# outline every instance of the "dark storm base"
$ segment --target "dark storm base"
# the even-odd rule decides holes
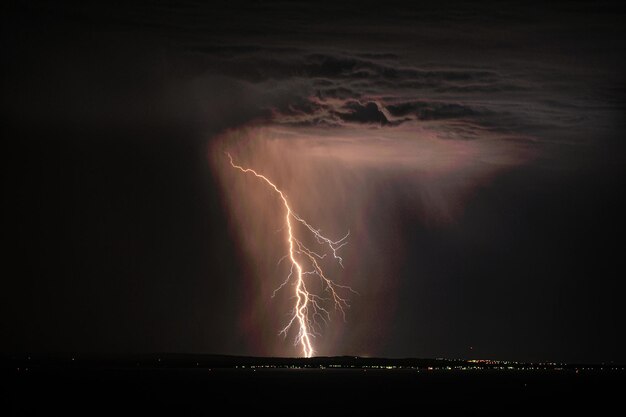
[[[425,412],[460,415],[544,415],[574,411],[608,414],[615,406],[619,407],[626,376],[621,367],[589,366],[548,367],[529,364],[518,365],[504,369],[488,364],[462,361],[398,360],[347,358],[327,358],[312,360],[211,357],[208,361],[206,357],[177,356],[177,361],[167,357],[133,358],[74,360],[24,360],[8,359],[3,361],[4,408],[12,411],[12,415],[217,415],[222,408],[229,414],[266,411],[281,415],[397,415],[408,409],[410,416]],[[213,363],[211,367],[201,365],[201,359]]]

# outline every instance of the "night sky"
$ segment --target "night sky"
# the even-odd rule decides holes
[[[285,317],[254,285],[262,274],[273,289],[283,280],[281,273],[266,277],[251,248],[254,244],[270,251],[272,264],[281,256],[276,235],[259,228],[246,241],[244,227],[262,223],[274,227],[266,211],[251,210],[245,195],[255,182],[238,183],[238,194],[228,193],[236,174],[224,174],[221,149],[235,149],[243,160],[283,180],[301,211],[332,235],[352,231],[343,276],[361,295],[352,297],[345,323],[332,321],[319,354],[575,361],[626,361],[623,244],[626,182],[624,13],[610,2],[570,2],[528,5],[523,2],[418,2],[408,7],[395,2],[227,2],[106,6],[96,2],[62,3],[14,2],[2,11],[3,263],[0,315],[2,352],[177,352],[249,355],[297,355],[300,351],[277,334]]]

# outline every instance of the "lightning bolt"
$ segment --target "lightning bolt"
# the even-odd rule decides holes
[[[340,285],[327,277],[318,262],[330,253],[343,268],[343,260],[338,251],[347,244],[349,232],[339,240],[332,240],[321,234],[320,229],[316,229],[295,213],[290,206],[286,196],[270,179],[252,169],[242,167],[234,162],[231,154],[227,152],[231,167],[246,173],[251,174],[263,181],[279,196],[285,211],[285,223],[287,234],[288,253],[282,260],[288,258],[291,263],[290,272],[287,277],[274,291],[272,297],[290,282],[294,281],[295,293],[295,304],[291,318],[283,329],[279,333],[285,337],[295,323],[298,327],[298,332],[293,345],[301,344],[303,356],[308,358],[313,356],[315,352],[312,341],[318,333],[315,329],[321,327],[320,321],[327,324],[331,318],[331,313],[325,306],[331,304],[335,310],[339,311],[345,320],[345,309],[349,307],[348,300],[340,295],[347,291],[357,294],[353,289],[348,286]],[[321,254],[308,248],[296,237],[293,221],[300,224],[313,235],[319,244],[327,247],[327,253]],[[314,293],[308,290],[304,279],[309,276],[315,276],[320,279],[325,296]],[[306,271],[303,265],[308,265]]]

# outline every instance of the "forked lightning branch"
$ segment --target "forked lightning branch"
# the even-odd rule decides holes
[[[345,295],[348,291],[357,294],[352,288],[337,283],[326,276],[320,263],[329,253],[343,267],[343,260],[338,251],[347,244],[349,233],[337,240],[331,240],[323,235],[306,221],[295,213],[290,205],[286,195],[267,177],[250,168],[243,167],[235,163],[230,153],[226,153],[232,167],[244,173],[253,175],[264,183],[274,191],[284,207],[284,220],[288,250],[286,257],[290,262],[290,272],[286,278],[275,290],[274,295],[291,283],[294,289],[294,305],[291,317],[279,333],[286,337],[293,325],[297,326],[297,334],[295,340],[295,345],[301,345],[303,357],[312,357],[315,353],[313,340],[318,333],[315,329],[320,327],[320,322],[327,324],[331,319],[331,309],[338,311],[345,321],[345,309],[349,307],[348,301]],[[319,253],[308,248],[298,236],[294,227],[294,222],[299,223],[326,249],[326,253]],[[319,279],[322,289],[321,294],[311,291],[314,286],[309,279]]]

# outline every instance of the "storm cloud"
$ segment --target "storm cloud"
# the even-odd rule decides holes
[[[625,67],[623,21],[620,5],[609,2],[459,2],[304,2],[190,1],[178,5],[12,2],[3,18],[3,136],[8,138],[4,223],[11,274],[0,304],[8,351],[210,352],[236,354],[293,354],[293,346],[275,335],[283,317],[269,307],[283,247],[272,245],[279,229],[271,196],[229,170],[223,151],[281,181],[301,214],[329,234],[352,232],[346,252],[344,276],[359,292],[345,322],[325,329],[319,353],[435,357],[488,357],[504,359],[598,361],[624,359],[625,343],[618,318],[623,315],[620,248],[611,242],[623,234]]]

